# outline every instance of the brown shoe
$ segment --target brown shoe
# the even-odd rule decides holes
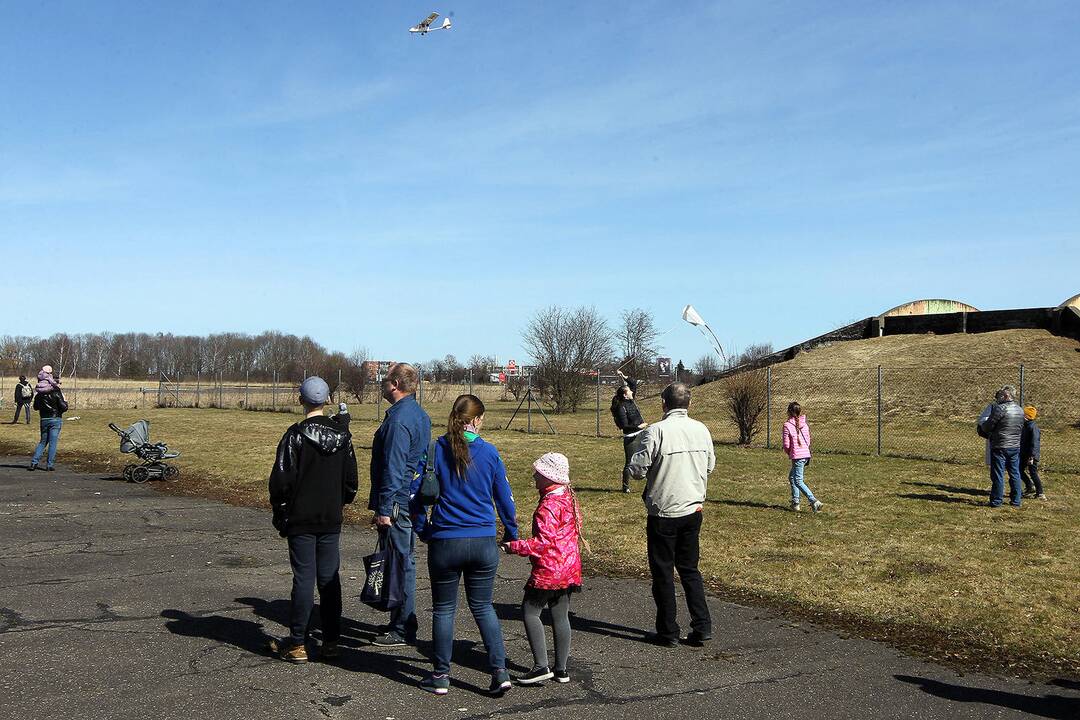
[[[308,662],[308,656],[306,648],[303,644],[297,645],[292,644],[288,639],[279,641],[275,639],[269,642],[269,651],[281,659],[294,664],[299,664]]]

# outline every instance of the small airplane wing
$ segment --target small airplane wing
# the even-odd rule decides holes
[[[435,20],[440,15],[436,12],[433,12],[424,20],[419,23],[417,27],[422,30],[428,28]]]

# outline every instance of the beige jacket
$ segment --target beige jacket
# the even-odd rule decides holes
[[[704,424],[689,417],[686,409],[675,409],[667,412],[662,420],[649,426],[642,432],[638,451],[632,456],[629,467],[634,477],[647,479],[643,498],[650,515],[662,517],[683,517],[699,510],[705,500],[708,475],[714,470],[715,456],[711,434]]]

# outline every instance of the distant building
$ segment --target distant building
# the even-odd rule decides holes
[[[923,299],[906,303],[893,308],[883,313],[880,317],[941,314],[963,312],[978,312],[978,308],[956,300],[940,299]]]

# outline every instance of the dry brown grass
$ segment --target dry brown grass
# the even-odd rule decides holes
[[[787,512],[786,460],[779,452],[719,445],[717,471],[710,481],[701,567],[714,591],[728,598],[778,607],[793,615],[836,625],[959,665],[1020,674],[1080,677],[1080,609],[1078,605],[1080,530],[1074,518],[1080,506],[1080,477],[1047,474],[1049,502],[1026,502],[1021,510],[983,508],[987,483],[983,468],[862,456],[820,455],[808,472],[808,482],[827,505],[822,515]],[[128,458],[117,453],[117,438],[105,427],[109,419],[123,425],[145,416],[152,421],[152,435],[181,450],[182,481],[162,490],[211,496],[239,504],[266,505],[266,477],[279,436],[295,416],[237,411],[152,409],[145,411],[87,411],[80,420],[64,424],[60,460],[82,459],[86,468],[102,469],[114,477]],[[568,455],[595,554],[587,561],[593,571],[640,575],[645,574],[644,511],[639,497],[618,492],[622,450],[619,440],[565,435],[549,436],[499,430],[494,415],[509,415],[509,404],[490,404],[487,436],[505,457],[523,522],[529,517],[535,497],[530,478],[530,462],[544,452],[555,449]],[[36,440],[36,427],[0,425],[0,449],[27,455]],[[366,498],[370,439],[377,423],[358,417],[353,426],[361,470],[361,499]],[[555,422],[593,428],[593,415],[557,418]],[[367,522],[363,501],[349,510],[352,521]],[[444,426],[445,405],[432,412],[436,428]]]

